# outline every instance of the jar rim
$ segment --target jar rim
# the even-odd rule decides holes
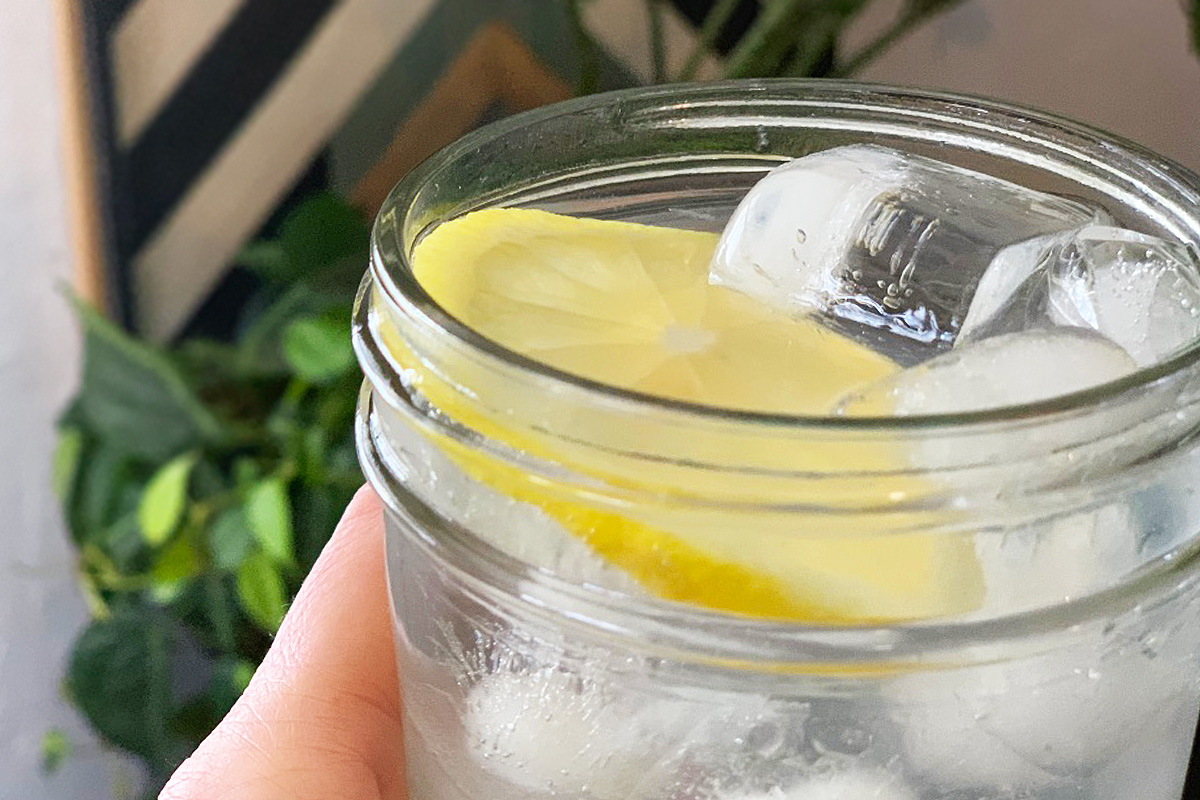
[[[442,308],[414,278],[402,233],[403,215],[411,210],[423,186],[454,160],[501,138],[559,118],[635,103],[664,102],[664,107],[682,111],[713,103],[763,103],[774,106],[819,104],[831,108],[852,107],[903,116],[908,124],[933,120],[980,134],[983,130],[1024,145],[1037,143],[1064,157],[1068,154],[1107,174],[1122,174],[1108,162],[1119,161],[1140,172],[1132,179],[1142,191],[1173,191],[1186,199],[1172,204],[1189,220],[1192,234],[1184,243],[1194,249],[1200,236],[1200,175],[1120,137],[1041,111],[968,95],[828,79],[757,79],[633,88],[591,95],[523,112],[483,126],[430,157],[401,180],[385,200],[372,233],[372,271],[383,294],[394,307],[437,336],[447,336],[472,354],[589,397],[618,402],[627,407],[679,414],[728,424],[834,432],[907,432],[1019,421],[1027,422],[1077,412],[1126,397],[1200,364],[1200,338],[1164,359],[1107,382],[1038,401],[984,409],[922,415],[863,417],[782,413],[720,406],[659,396],[615,386],[563,371],[500,345],[466,325]]]
[[[1028,433],[1037,426],[1104,410],[1151,393],[1159,407],[1174,405],[1180,380],[1190,381],[1200,360],[1200,341],[1193,342],[1166,359],[1107,383],[1029,404],[948,414],[896,417],[846,417],[779,414],[690,403],[622,389],[563,372],[495,343],[443,310],[415,279],[408,258],[420,221],[413,216],[427,185],[446,176],[446,167],[498,141],[561,118],[618,108],[659,110],[677,118],[705,105],[739,107],[746,113],[786,115],[788,106],[824,107],[832,120],[843,114],[848,130],[860,130],[850,112],[865,109],[909,132],[930,126],[924,142],[939,143],[938,134],[957,129],[959,148],[997,153],[999,159],[1026,152],[1047,173],[1061,163],[1102,187],[1115,199],[1147,214],[1193,249],[1200,241],[1200,176],[1120,138],[1046,113],[970,96],[841,81],[776,79],[622,90],[573,100],[506,118],[467,135],[414,169],[389,195],[373,231],[371,277],[382,299],[417,335],[448,344],[485,364],[617,412],[654,412],[676,424],[713,424],[740,433],[837,437],[920,436],[967,432],[986,434],[995,424],[1016,423]],[[835,625],[749,618],[574,584],[510,556],[439,513],[403,484],[404,471],[394,468],[373,425],[372,401],[388,404],[411,389],[369,335],[366,308],[361,298],[355,345],[377,395],[366,392],[358,419],[359,461],[396,515],[411,522],[412,534],[440,551],[443,564],[469,578],[479,591],[528,602],[557,623],[580,624],[600,634],[641,641],[650,629],[656,646],[674,657],[779,662],[843,663],[922,658],[954,648],[988,644],[1017,635],[1033,637],[1116,615],[1153,597],[1177,594],[1200,579],[1200,540],[1190,537],[1169,553],[1152,558],[1095,593],[987,618],[951,617],[902,622]],[[497,201],[482,194],[452,214],[433,207],[436,223]]]
[[[557,630],[565,624],[587,632],[589,638],[605,638],[680,663],[701,662],[733,672],[795,669],[822,674],[831,667],[844,676],[847,666],[864,670],[952,667],[1007,658],[989,648],[1018,640],[1028,643],[1026,653],[1062,647],[1056,636],[1095,623],[1114,624],[1132,611],[1150,609],[1192,591],[1200,581],[1200,538],[1190,537],[1104,588],[1055,603],[992,614],[839,623],[745,616],[650,596],[639,596],[574,581],[520,560],[437,511],[404,483],[404,476],[390,465],[372,407],[380,399],[364,386],[356,419],[356,444],[365,474],[390,511],[407,528],[402,533],[430,551],[441,566],[456,573],[461,586],[482,602],[519,603],[526,612],[545,619]]]

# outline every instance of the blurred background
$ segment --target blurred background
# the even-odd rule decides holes
[[[784,74],[855,78],[981,94],[1038,107],[1102,127],[1200,170],[1200,68],[1191,38],[1200,28],[1200,3],[1164,0],[368,0],[0,0],[0,454],[0,798],[138,797],[152,791],[237,697],[270,640],[275,624],[359,479],[349,435],[357,379],[347,340],[349,303],[364,262],[368,222],[392,185],[420,160],[472,128],[504,115],[591,91],[672,80]]]

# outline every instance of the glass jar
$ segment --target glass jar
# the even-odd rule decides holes
[[[405,718],[411,800],[569,797],[602,800],[901,800],[1035,798],[1042,800],[1176,800],[1180,795],[1200,699],[1197,557],[1200,396],[1200,348],[1191,344],[1161,363],[1093,389],[1020,407],[938,416],[893,418],[797,417],[708,407],[620,390],[556,371],[492,343],[441,310],[414,280],[408,257],[422,233],[469,211],[494,206],[531,207],[575,215],[719,231],[736,203],[767,170],[784,160],[844,144],[876,142],[1104,206],[1119,225],[1195,245],[1200,242],[1200,178],[1131,144],[1049,115],[971,98],[858,84],[784,80],[638,89],[576,100],[502,120],[461,139],[414,171],[393,191],[376,221],[371,267],[356,312],[355,345],[367,376],[358,421],[360,460],[387,507],[387,555]],[[752,616],[681,603],[627,577],[562,528],[561,497],[587,518],[629,524],[705,538],[713,546],[773,552],[852,541],[867,561],[912,538],[971,554],[981,575],[964,584],[961,568],[931,573],[936,612],[872,620]],[[514,495],[496,475],[541,491]],[[735,583],[745,576],[716,570],[706,579]]]

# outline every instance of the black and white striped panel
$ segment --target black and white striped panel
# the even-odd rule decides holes
[[[81,0],[89,30],[98,96],[97,133],[111,261],[116,271],[116,310],[126,323],[155,338],[165,338],[178,330],[245,241],[257,229],[324,147],[356,102],[434,4],[432,0]]]

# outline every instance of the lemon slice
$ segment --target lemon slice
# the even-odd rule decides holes
[[[475,212],[441,225],[419,242],[411,258],[416,279],[447,312],[495,343],[572,375],[647,394],[729,409],[820,415],[849,391],[895,373],[899,368],[886,358],[809,320],[785,315],[731,289],[708,283],[708,265],[718,237],[712,234],[563,216],[532,210],[498,209]],[[536,505],[603,558],[628,572],[651,592],[668,599],[746,615],[832,622],[905,619],[943,615],[976,608],[983,587],[971,541],[913,531],[876,536],[854,529],[852,516],[838,521],[803,514],[761,515],[717,509],[671,512],[628,504],[617,510],[568,484],[529,475],[512,464],[445,437],[436,442],[474,479],[517,500]],[[634,472],[587,450],[535,439],[510,420],[480,412],[417,358],[386,324],[380,331],[396,359],[419,379],[420,390],[432,404],[485,436],[607,482],[656,490],[663,471],[643,464]],[[835,444],[811,446],[802,456],[807,466],[833,469],[888,468],[901,462],[895,448],[846,449]],[[746,445],[774,458],[779,444],[713,440],[708,446],[733,458]],[[477,373],[476,389],[495,404],[516,387]],[[829,504],[830,497],[788,495],[788,501]],[[886,496],[915,488],[895,483],[875,489]]]
[[[412,257],[417,280],[444,309],[496,343],[558,369],[610,385],[674,399],[733,409],[821,415],[850,387],[869,384],[896,371],[894,363],[812,321],[788,316],[733,290],[708,284],[708,264],[717,242],[716,234],[562,216],[535,210],[491,208],[444,223],[419,244]]]

